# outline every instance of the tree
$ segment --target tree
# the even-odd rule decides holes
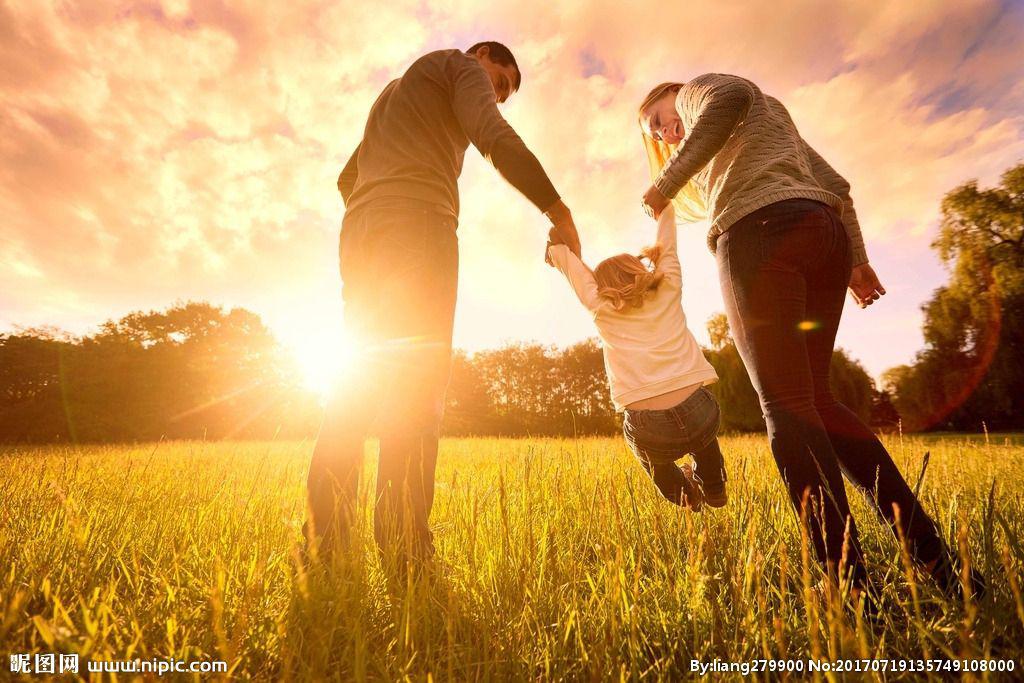
[[[723,313],[718,313],[711,316],[708,320],[706,324],[710,342],[713,350],[720,351],[726,346],[733,343],[730,332],[727,316]]]
[[[942,220],[939,234],[933,245],[951,275],[948,284],[936,290],[930,300],[923,306],[925,347],[911,365],[893,369],[886,374],[886,382],[893,392],[895,406],[904,419],[906,429],[938,428],[979,430],[984,422],[990,429],[1010,429],[1024,425],[1024,163],[1006,171],[996,188],[980,189],[973,180],[949,192],[942,201]]]
[[[19,441],[128,441],[167,438],[218,438],[230,436],[273,437],[277,431],[304,435],[315,429],[319,411],[315,398],[298,388],[294,368],[257,315],[243,309],[225,310],[207,303],[181,303],[163,312],[136,312],[102,325],[97,334],[77,339],[36,330],[0,336],[0,439]]]
[[[725,314],[715,314],[708,320],[707,325],[713,348],[704,353],[717,372],[720,380],[709,387],[720,403],[722,411],[722,429],[730,431],[762,431],[765,426],[759,399],[730,333],[728,322]],[[837,398],[866,422],[870,420],[872,408],[876,395],[873,381],[861,365],[840,349],[834,351],[830,367],[830,383]]]

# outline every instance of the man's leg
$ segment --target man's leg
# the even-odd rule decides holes
[[[364,455],[364,444],[367,426],[370,420],[372,403],[368,394],[374,387],[366,381],[340,382],[329,398],[313,453],[307,481],[309,511],[311,516],[303,529],[308,542],[313,535],[319,539],[321,554],[329,555],[346,544],[354,518],[358,482]]]
[[[380,355],[387,367],[383,398],[377,418],[380,446],[374,531],[382,552],[396,552],[401,563],[408,557],[427,557],[434,551],[428,521],[433,498],[439,431],[450,368],[452,330],[457,289],[458,253],[454,222],[424,211],[395,212],[396,221],[388,232],[382,232],[378,248],[387,254],[387,269],[377,282],[381,298],[388,302],[387,318],[381,320],[382,341]]]
[[[327,555],[346,543],[355,515],[358,482],[364,455],[364,442],[368,426],[375,414],[379,396],[378,383],[372,368],[359,361],[337,379],[329,398],[313,453],[307,483],[309,512],[311,516],[304,525],[304,535],[308,541],[319,538],[320,550]],[[374,292],[374,255],[367,239],[369,225],[366,214],[346,214],[339,246],[339,256],[345,306],[345,326],[354,336],[365,337],[374,319],[378,300]]]
[[[410,368],[395,384],[396,396],[408,403],[392,415],[399,421],[382,420],[380,424],[380,452],[376,491],[375,534],[382,551],[397,551],[400,557],[426,558],[433,554],[433,543],[429,525],[429,517],[433,501],[440,423],[443,412],[436,406],[443,404],[447,382],[441,377],[448,367],[445,359],[426,354],[415,354],[417,369]]]

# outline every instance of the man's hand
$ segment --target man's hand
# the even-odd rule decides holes
[[[863,309],[879,299],[886,292],[873,269],[867,262],[853,268],[849,284],[849,290],[852,297],[859,307]]]
[[[652,184],[643,196],[642,201],[643,207],[645,212],[654,219],[658,219],[663,210],[669,205],[670,201],[656,186]]]
[[[548,240],[545,246],[544,260],[546,264],[552,267],[556,267],[550,258],[549,249],[553,246],[563,244],[560,236],[553,226],[549,231]]]
[[[543,213],[553,224],[551,234],[557,234],[558,238],[557,244],[565,244],[577,257],[581,257],[581,248],[577,230],[568,207],[560,199]]]

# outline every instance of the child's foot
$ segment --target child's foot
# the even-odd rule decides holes
[[[716,482],[711,484],[702,484],[701,488],[703,492],[704,502],[708,505],[715,508],[720,508],[725,506],[728,500],[725,482]]]
[[[704,496],[700,486],[695,477],[692,466],[689,463],[685,463],[680,466],[688,484],[683,491],[683,498],[681,505],[687,507],[694,512],[699,512],[704,500]]]

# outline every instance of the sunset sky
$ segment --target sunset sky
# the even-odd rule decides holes
[[[804,137],[850,181],[871,258],[889,294],[866,312],[848,306],[838,340],[875,375],[911,359],[922,343],[920,306],[946,276],[930,247],[942,194],[970,178],[991,185],[1004,168],[1024,160],[1024,1],[703,2],[406,2],[372,3],[327,1],[0,2],[0,330],[49,324],[82,334],[108,318],[194,298],[259,312],[283,341],[311,360],[330,353],[342,324],[336,242],[343,208],[334,181],[362,133],[368,109],[381,88],[424,52],[494,39],[511,46],[523,70],[523,85],[502,110],[543,164],[577,220],[587,261],[643,246],[653,238],[655,224],[640,211],[640,196],[650,183],[634,114],[639,101],[654,84],[714,71],[746,76],[786,103]],[[471,350],[519,339],[564,344],[592,335],[591,322],[556,272],[544,265],[545,220],[471,148],[462,178],[461,265],[456,344]],[[704,243],[706,224],[680,226],[686,310],[695,333],[706,342],[705,320],[722,308],[714,262]]]

